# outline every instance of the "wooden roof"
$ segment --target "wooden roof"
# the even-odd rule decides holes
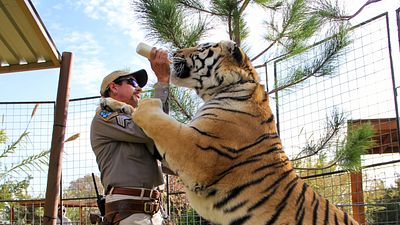
[[[55,68],[60,67],[61,57],[57,49],[33,5],[30,0],[0,0],[0,74],[5,73],[42,69]]]

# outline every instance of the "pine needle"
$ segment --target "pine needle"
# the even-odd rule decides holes
[[[373,126],[369,123],[364,123],[358,127],[349,129],[347,137],[345,144],[343,148],[339,149],[337,154],[338,156],[337,160],[339,165],[345,170],[352,171],[359,171],[361,168],[361,155],[365,154],[367,150],[373,147],[376,143],[372,139],[375,132]]]

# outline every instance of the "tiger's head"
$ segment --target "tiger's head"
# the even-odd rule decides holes
[[[225,89],[229,86],[247,83],[258,83],[260,79],[258,75],[244,51],[231,41],[222,41],[218,43],[209,43],[201,44],[195,47],[177,50],[173,55],[173,67],[171,75],[171,82],[176,85],[194,89],[198,95],[206,101],[211,98],[216,94]]]

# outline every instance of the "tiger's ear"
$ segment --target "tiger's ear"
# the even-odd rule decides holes
[[[237,60],[236,61],[239,65],[242,64],[245,57],[244,56],[242,50],[238,47],[236,43],[231,41],[226,41],[225,43],[227,48],[233,59]]]

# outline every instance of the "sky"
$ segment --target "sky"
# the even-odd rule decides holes
[[[70,86],[70,99],[95,96],[99,96],[99,87],[104,76],[116,69],[124,69],[135,70],[145,68],[150,74],[150,82],[154,83],[156,79],[149,66],[148,60],[137,55],[135,50],[138,43],[142,41],[155,46],[162,47],[153,41],[146,38],[146,34],[143,28],[139,24],[132,8],[129,0],[31,0],[60,53],[73,52],[73,65]],[[29,101],[55,101],[57,93],[59,70],[55,69],[4,74],[0,74],[0,102]],[[354,21],[355,22],[377,15],[382,12],[389,11],[394,14],[395,10],[400,7],[400,0],[381,0],[381,2],[375,3],[367,7]],[[252,44],[261,40],[262,32],[261,21],[256,10],[248,12],[249,18],[253,21],[250,29]],[[339,0],[339,4],[345,7],[346,12],[353,13],[367,0]],[[217,42],[228,37],[223,30],[212,31],[204,41]]]

